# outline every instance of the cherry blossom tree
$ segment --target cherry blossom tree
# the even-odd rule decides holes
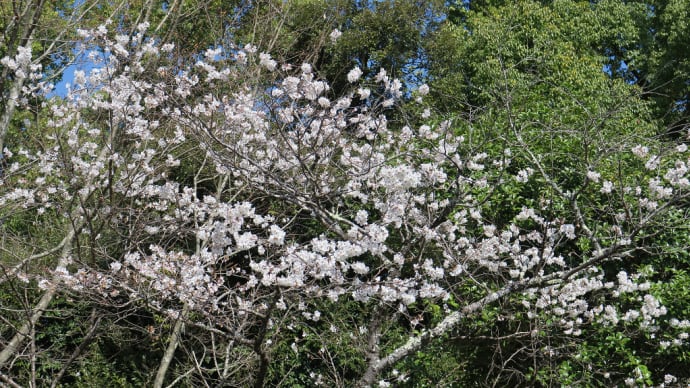
[[[457,332],[491,308],[499,310],[496,319],[510,319],[517,314],[547,321],[564,336],[575,338],[592,325],[619,326],[632,325],[654,337],[662,328],[684,342],[689,322],[672,318],[654,292],[652,272],[628,273],[616,265],[655,245],[651,229],[674,227],[669,217],[688,197],[687,147],[654,143],[620,142],[603,151],[616,158],[622,167],[642,171],[634,177],[591,169],[571,172],[582,178],[574,188],[554,178],[538,152],[518,134],[498,151],[480,148],[461,123],[412,114],[423,107],[426,84],[410,92],[382,69],[371,83],[359,80],[363,71],[353,67],[346,76],[352,90],[336,97],[308,64],[281,64],[252,46],[208,49],[192,63],[181,63],[172,54],[173,44],[158,45],[143,23],[134,33],[109,36],[107,26],[78,31],[95,67],[88,72],[78,71],[66,99],[48,98],[35,126],[42,130],[20,148],[3,150],[7,162],[0,191],[0,213],[7,218],[27,217],[48,228],[44,236],[11,235],[14,263],[3,267],[2,283],[37,285],[43,293],[26,315],[5,319],[13,334],[3,329],[0,370],[8,383],[19,360],[26,359],[35,364],[37,323],[59,294],[124,314],[142,309],[157,314],[167,325],[165,346],[151,381],[157,387],[180,383],[262,385],[284,382],[275,374],[282,359],[303,357],[312,360],[311,383],[368,386],[402,383],[410,377],[396,367],[438,339]],[[564,208],[555,216],[550,199],[494,222],[486,214],[499,187],[531,185],[538,181]],[[520,329],[512,333],[525,341],[538,340],[538,330]],[[344,367],[341,346],[350,347],[356,367]],[[308,340],[318,338],[322,346],[315,350]],[[643,383],[645,378],[631,374],[632,383]],[[40,83],[24,92],[40,94]],[[404,99],[412,101],[404,110],[398,107]],[[517,157],[522,167],[512,168]]]

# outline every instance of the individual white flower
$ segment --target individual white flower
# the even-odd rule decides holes
[[[327,108],[330,107],[330,101],[328,98],[324,97],[320,97],[317,101],[319,105],[323,108]]]
[[[17,69],[17,64],[15,60],[8,57],[2,57],[4,58],[0,59],[0,64],[1,64],[6,67],[13,71]]]
[[[640,145],[636,146],[632,148],[632,153],[636,156],[640,158],[643,158],[647,156],[649,150],[648,147]]]
[[[307,74],[311,74],[312,72],[312,66],[308,63],[304,63],[301,65],[301,69],[302,73]]]
[[[281,88],[275,87],[272,89],[271,90],[271,96],[276,98],[281,97],[284,93],[284,92]]]
[[[334,108],[336,110],[340,110],[349,108],[351,105],[352,101],[350,98],[344,97],[337,100],[335,105]]]
[[[113,273],[117,273],[121,268],[122,266],[120,262],[113,262],[110,264],[110,268]]]
[[[588,171],[587,174],[587,178],[592,181],[594,182],[598,182],[600,178],[600,173],[593,171]]]
[[[434,266],[434,264],[430,259],[426,259],[422,267],[428,276],[435,280],[438,280],[444,277],[445,272],[443,268]]]
[[[235,237],[236,241],[237,248],[240,250],[245,250],[253,248],[256,245],[257,239],[256,235],[255,235],[250,232],[240,234]]]
[[[362,275],[368,273],[369,269],[364,263],[360,262],[356,262],[351,265],[352,270],[356,273]]]
[[[353,83],[357,82],[362,75],[363,73],[359,66],[357,66],[351,70],[350,71],[347,75],[347,78],[350,83]]]
[[[19,66],[23,66],[28,65],[31,61],[32,56],[31,47],[29,46],[26,47],[20,46],[17,49],[17,53],[15,57],[16,62]]]
[[[152,235],[158,233],[160,229],[159,227],[149,225],[145,227],[146,234],[147,233]]]
[[[670,374],[666,374],[664,377],[664,383],[667,384],[671,384],[676,382],[677,380],[678,379],[674,376]]]
[[[140,32],[144,32],[149,28],[150,24],[148,22],[144,22],[137,25],[137,30]]]
[[[275,225],[271,225],[270,230],[270,235],[268,239],[268,243],[275,245],[283,245],[286,234],[279,226]]]
[[[533,174],[534,170],[531,168],[527,168],[525,169],[519,170],[515,180],[521,183],[527,183],[529,179],[532,174]]]
[[[247,62],[247,53],[244,51],[240,51],[235,54],[235,58],[237,62],[238,63],[242,65],[246,64]]]
[[[403,86],[401,81],[397,79],[395,79],[387,85],[386,91],[390,93],[393,97],[394,98],[400,98],[402,95],[402,86]]]
[[[365,225],[367,222],[368,216],[368,212],[365,210],[360,210],[356,213],[355,222],[360,225]]]
[[[653,170],[659,167],[660,158],[656,155],[653,155],[649,157],[649,159],[645,165],[644,165],[647,170]]]
[[[210,62],[215,60],[223,53],[223,49],[221,47],[217,47],[214,49],[207,49],[204,53],[204,57],[206,57],[206,60]]]
[[[384,82],[388,80],[388,78],[387,73],[385,69],[381,68],[378,74],[376,75],[375,80],[377,82]]]
[[[420,86],[418,90],[420,95],[424,96],[428,94],[430,90],[428,85],[426,84],[424,84]]]
[[[613,189],[613,184],[612,182],[607,180],[606,182],[605,180],[600,191],[605,194],[611,193]]]
[[[565,224],[560,226],[560,233],[562,233],[567,237],[565,238],[571,239],[571,240],[576,238],[575,230],[575,226],[571,224]]]
[[[332,43],[334,43],[342,36],[342,32],[338,29],[336,28],[331,32],[329,36]]]
[[[370,95],[371,92],[370,89],[366,88],[359,88],[357,92],[362,100],[366,100]]]
[[[265,53],[261,53],[259,56],[260,60],[260,65],[264,67],[271,72],[275,70],[277,66],[277,62],[271,58],[270,54]]]
[[[45,279],[41,279],[38,284],[38,287],[42,290],[48,290],[51,286],[52,285],[49,281]]]

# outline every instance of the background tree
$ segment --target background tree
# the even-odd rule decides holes
[[[305,62],[311,64],[320,76],[330,81],[333,95],[338,96],[347,90],[347,72],[355,66],[360,66],[365,78],[372,79],[381,68],[413,86],[419,84],[426,65],[426,56],[422,44],[438,26],[443,18],[443,3],[439,1],[398,0],[394,1],[351,1],[329,0],[325,1],[263,1],[247,13],[236,34],[237,41],[253,43],[263,51],[271,53],[279,62],[299,66]],[[332,35],[337,28],[338,34]]]

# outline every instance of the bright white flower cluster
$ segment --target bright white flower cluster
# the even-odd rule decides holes
[[[350,83],[354,83],[357,82],[362,75],[363,73],[359,66],[357,66],[350,70],[347,75],[347,78]]]
[[[32,56],[31,47],[26,47],[20,46],[17,48],[17,52],[14,58],[4,57],[0,60],[0,64],[16,73],[19,76],[23,78],[26,77],[22,69],[27,67],[31,64]],[[18,73],[18,71],[22,71],[22,73]]]

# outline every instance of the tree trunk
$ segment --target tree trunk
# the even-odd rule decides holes
[[[180,336],[184,326],[183,322],[188,311],[188,307],[186,304],[176,322],[170,337],[169,343],[160,364],[153,386],[155,388],[162,388],[168,368],[174,356],[175,351],[180,341]]]

